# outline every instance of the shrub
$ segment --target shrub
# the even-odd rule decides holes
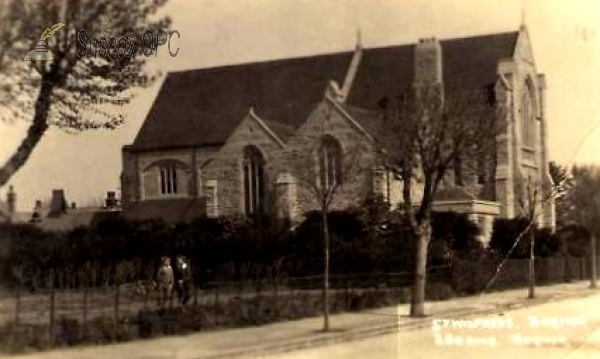
[[[502,255],[507,255],[510,250],[513,246],[516,240],[527,227],[527,220],[523,218],[503,219],[498,218],[494,222],[492,237],[490,243],[490,248],[496,251]],[[535,246],[534,248],[536,257],[550,257],[562,251],[563,244],[560,237],[554,234],[548,228],[540,228],[532,227],[535,240]],[[528,235],[522,235],[519,242],[511,254],[511,258],[528,258],[530,249],[530,240]]]
[[[81,326],[79,320],[74,319],[70,318],[62,317],[57,320],[55,328],[55,344],[59,346],[72,346],[77,344],[81,342],[83,334]]]
[[[10,353],[18,353],[32,351],[37,351],[46,350],[52,348],[53,344],[50,340],[48,328],[47,326],[39,325],[21,325],[17,328],[11,323],[4,326],[0,329],[0,336],[1,350]]]
[[[98,317],[89,321],[86,326],[87,328],[86,332],[84,335],[87,342],[95,344],[104,344],[114,342],[118,337],[114,322],[112,318],[104,317]]]
[[[177,335],[204,330],[212,330],[224,327],[238,327],[262,325],[280,321],[322,316],[322,297],[314,293],[300,292],[295,295],[269,296],[258,296],[250,298],[235,298],[216,304],[202,304],[188,307],[184,310],[177,308],[150,310],[146,309],[140,310],[137,314],[124,317],[120,323],[115,323],[111,317],[96,318],[87,322],[85,334],[79,319],[63,318],[57,319],[55,331],[55,343],[48,341],[48,325],[22,326],[16,329],[9,325],[0,328],[0,336],[3,350],[13,352],[24,351],[28,348],[42,350],[54,347],[69,346],[80,344],[103,344],[117,341],[127,341],[139,338],[143,339],[168,335]],[[332,292],[330,303],[331,314],[346,311],[359,311],[408,302],[410,298],[410,288],[373,288]],[[429,284],[426,293],[428,300],[446,300],[453,294],[448,284]]]
[[[433,301],[440,301],[447,300],[453,297],[453,292],[452,288],[449,284],[443,283],[432,283],[426,287],[426,299]]]

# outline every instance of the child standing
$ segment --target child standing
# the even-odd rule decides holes
[[[165,256],[162,258],[162,262],[161,266],[158,271],[157,278],[158,287],[159,293],[159,306],[164,307],[167,302],[171,297],[174,281],[173,269],[172,269],[169,258]]]
[[[179,301],[182,306],[186,305],[190,298],[191,273],[191,271],[188,264],[183,256],[179,256],[177,259],[175,276],[178,284],[177,288]]]

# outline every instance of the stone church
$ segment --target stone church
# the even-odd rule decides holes
[[[518,181],[524,178],[532,178],[539,183],[548,183],[547,122],[545,111],[545,77],[536,71],[529,35],[524,25],[518,31],[452,39],[423,39],[414,44],[364,49],[358,40],[354,51],[168,73],[146,119],[132,144],[122,147],[121,191],[123,211],[126,216],[139,219],[161,217],[168,221],[188,220],[200,216],[248,215],[270,206],[278,206],[278,212],[299,220],[305,211],[318,208],[289,168],[294,153],[302,153],[316,148],[314,163],[304,166],[317,168],[317,184],[332,183],[340,180],[340,162],[351,141],[371,141],[380,111],[381,100],[395,95],[399,90],[426,78],[445,86],[479,88],[491,91],[496,102],[506,107],[503,131],[497,136],[493,176],[473,175],[460,184],[446,184],[436,197],[435,210],[467,213],[488,235],[495,216],[510,218],[520,215]],[[360,202],[369,193],[379,193],[393,205],[401,201],[401,182],[373,163],[372,168],[346,185],[333,201],[332,207],[339,208]],[[554,210],[552,202],[541,216],[540,225],[554,227]],[[494,189],[492,195],[482,195],[480,189],[488,184]]]

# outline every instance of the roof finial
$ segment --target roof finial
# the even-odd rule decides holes
[[[362,37],[360,24],[357,29],[356,38],[356,48],[362,48]]]
[[[522,4],[521,5],[521,19],[520,28],[523,29],[526,27],[526,19],[525,0],[523,0]]]

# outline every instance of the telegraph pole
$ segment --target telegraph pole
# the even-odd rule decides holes
[[[594,289],[597,288],[597,265],[596,234],[596,230],[597,226],[590,225],[588,229],[590,231],[591,249],[591,263],[590,288]],[[592,213],[599,213],[598,209],[600,208],[600,195],[597,194],[594,198],[593,202],[596,208]]]
[[[596,249],[596,237],[594,232],[592,229],[591,234],[591,239],[590,237],[591,245],[591,273],[590,277],[591,282],[589,287],[593,289],[597,288],[597,283],[596,279],[597,275],[597,266],[596,262],[597,258]]]

